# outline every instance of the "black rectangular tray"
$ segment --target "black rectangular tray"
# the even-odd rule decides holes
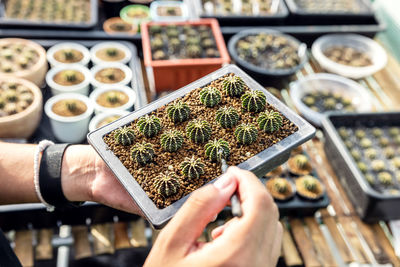
[[[189,194],[164,209],[158,209],[156,206],[120,161],[107,146],[103,139],[105,135],[158,108],[178,98],[199,87],[203,86],[216,79],[228,73],[233,73],[241,77],[250,88],[264,92],[268,102],[275,107],[288,119],[298,127],[298,131],[281,141],[238,165],[240,168],[252,171],[256,175],[260,177],[269,171],[283,163],[289,158],[291,150],[310,139],[315,135],[315,128],[291,110],[268,92],[260,85],[235,65],[228,65],[160,99],[153,102],[145,107],[106,126],[100,128],[88,134],[88,141],[95,149],[107,164],[137,204],[142,211],[144,215],[155,228],[161,228],[168,222],[188,198]]]
[[[390,112],[386,113],[373,113],[351,114],[329,114],[323,122],[323,127],[326,140],[324,148],[328,158],[337,174],[341,183],[346,191],[357,212],[362,219],[367,222],[377,222],[381,220],[392,220],[400,218],[400,196],[390,196],[385,194],[381,194],[371,188],[358,168],[350,153],[344,144],[336,129],[343,126],[346,127],[365,126],[369,127],[378,126],[400,126],[400,113],[396,112]]]
[[[86,23],[74,23],[62,22],[56,23],[58,22],[39,21],[25,20],[9,18],[5,18],[5,5],[7,0],[2,0],[4,1],[0,1],[0,25],[8,26],[31,27],[37,27],[41,28],[45,27],[52,28],[63,28],[88,29],[93,27],[97,24],[98,20],[98,0],[91,0],[90,3],[91,14],[90,21]]]

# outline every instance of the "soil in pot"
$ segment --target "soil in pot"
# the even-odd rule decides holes
[[[126,104],[129,100],[129,96],[125,93],[121,91],[115,90],[110,90],[112,91],[108,91],[101,94],[97,97],[96,102],[100,105],[107,108],[114,108],[122,106]]]
[[[38,52],[34,49],[22,43],[8,43],[0,46],[0,72],[7,73],[11,73],[19,71],[28,70],[36,64],[39,60],[39,56]]]
[[[289,199],[289,198],[293,197],[294,194],[294,190],[292,185],[288,180],[284,178],[277,177],[275,178],[269,179],[266,183],[266,187],[273,197],[275,199],[280,201],[284,201]]]
[[[132,24],[126,23],[128,22],[121,21],[113,23],[109,26],[112,31],[119,32],[128,32],[132,30]]]
[[[354,67],[362,67],[371,66],[373,63],[370,57],[365,53],[356,49],[351,47],[341,46],[333,46],[328,48],[323,51],[323,54],[331,60],[339,64],[341,64]]]
[[[83,73],[79,71],[75,70],[63,70],[54,75],[53,79],[55,83],[56,83],[63,86],[71,86],[76,85],[82,83],[85,79],[85,77]]]
[[[157,15],[160,16],[182,16],[182,11],[181,7],[173,6],[161,6],[157,7]]]
[[[115,130],[104,136],[104,141],[136,180],[159,209],[164,208],[217,177],[221,174],[220,163],[213,161],[219,159],[215,153],[215,140],[221,147],[221,152],[227,156],[226,145],[229,145],[230,155],[227,159],[228,165],[237,165],[296,132],[298,128],[268,103],[262,105],[263,93],[258,91],[254,92],[239,78],[233,78],[234,74],[228,74],[211,82],[208,86],[195,89],[172,103],[165,105],[150,113],[148,117],[144,116],[122,128]],[[271,113],[272,124],[268,127],[272,132],[261,130],[259,125],[260,117],[266,116],[266,112]],[[254,96],[258,112],[248,112],[246,108],[254,109],[254,105],[247,106],[250,94]],[[188,166],[192,167],[189,178],[187,170]],[[217,112],[221,116],[218,123],[216,119]],[[174,124],[173,120],[177,121],[183,120]],[[232,84],[225,81],[234,81]],[[189,118],[187,112],[190,108]],[[147,164],[141,164],[148,160]],[[122,140],[126,145],[121,144]]]
[[[319,198],[322,197],[325,192],[325,190],[323,186],[320,181],[316,178],[310,175],[306,175],[296,179],[295,183],[296,185],[297,192],[300,196],[305,198],[307,199],[314,200]]]
[[[126,75],[125,75],[124,71],[118,68],[106,68],[99,70],[95,75],[95,79],[100,82],[103,83],[107,84],[111,84],[120,82],[124,79]]]
[[[123,50],[116,48],[112,47],[109,47],[98,50],[96,53],[96,57],[104,61],[112,62],[121,60],[122,59],[125,57],[125,53]]]
[[[30,106],[33,101],[34,96],[31,90],[27,87],[21,84],[16,83],[12,82],[0,82],[0,117],[12,115],[21,112]]]
[[[67,117],[71,117],[78,116],[86,112],[87,108],[86,104],[82,101],[77,99],[63,99],[53,104],[55,105],[52,106],[52,111],[56,114],[60,116]]]
[[[122,116],[118,115],[113,115],[108,117],[107,117],[102,120],[96,125],[96,129],[108,124],[120,118]]]
[[[334,93],[331,91],[327,90],[325,91],[315,91],[309,92],[304,95],[301,100],[306,106],[315,111],[321,113],[329,111],[348,111],[350,112],[355,111],[355,107],[352,104],[352,98],[343,96],[341,93]]]
[[[76,49],[70,48],[72,49],[61,49],[55,52],[54,54],[54,58],[59,62],[68,64],[80,62],[83,58],[84,56],[82,52]]]

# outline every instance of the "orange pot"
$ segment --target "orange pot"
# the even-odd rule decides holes
[[[144,63],[149,74],[154,76],[154,84],[153,86],[156,92],[175,90],[192,82],[222,67],[222,65],[230,63],[230,59],[220,28],[217,19],[199,19],[201,20],[182,22],[146,22],[141,25],[142,33],[142,42],[144,58]],[[210,26],[220,55],[220,58],[195,58],[185,59],[163,60],[153,60],[152,55],[150,41],[149,27],[156,25],[166,26],[171,24],[178,25],[192,25],[196,26],[201,25],[205,25]]]

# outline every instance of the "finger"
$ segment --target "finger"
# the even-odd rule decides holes
[[[236,218],[232,218],[232,219],[228,221],[224,224],[220,226],[219,226],[212,230],[211,235],[212,239],[214,239],[214,240],[220,236],[221,235],[222,235],[225,229],[236,220],[237,220]]]
[[[272,249],[270,261],[272,263],[271,266],[276,266],[278,260],[281,252],[282,242],[283,231],[283,227],[281,223],[278,221],[275,231],[275,237],[272,245],[273,246],[269,246],[270,249],[272,247]],[[266,238],[268,239],[269,237],[267,236]]]

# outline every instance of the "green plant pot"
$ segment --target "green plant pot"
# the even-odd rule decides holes
[[[142,5],[129,5],[120,10],[120,18],[129,23],[131,23],[139,26],[142,22],[150,21],[151,20],[149,7]]]

